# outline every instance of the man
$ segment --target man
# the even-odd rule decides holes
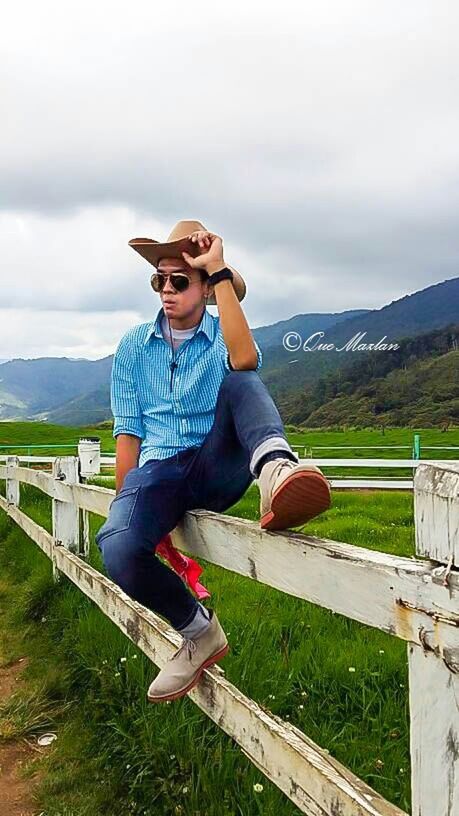
[[[228,641],[214,611],[209,610],[194,597],[180,577],[156,557],[155,550],[162,538],[176,527],[186,511],[197,507],[221,513],[239,500],[256,477],[260,487],[261,528],[274,531],[300,525],[327,509],[331,501],[329,484],[317,466],[300,464],[288,444],[279,412],[257,372],[262,364],[262,353],[253,338],[240,304],[245,294],[245,284],[239,273],[224,262],[222,238],[206,230],[200,222],[182,221],[176,225],[165,243],[137,238],[129,244],[155,267],[150,284],[160,295],[162,306],[153,322],[136,325],[123,336],[115,353],[112,371],[111,398],[116,444],[116,493],[107,518],[95,537],[109,575],[128,595],[167,619],[184,638],[183,643],[150,685],[147,696],[153,702],[176,699],[187,693],[198,681],[204,669],[228,653]],[[214,317],[207,310],[206,303],[216,303],[220,316]]]

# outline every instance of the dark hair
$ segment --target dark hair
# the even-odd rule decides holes
[[[205,282],[208,278],[209,277],[207,271],[203,269],[199,269],[200,276],[201,280],[201,282]]]

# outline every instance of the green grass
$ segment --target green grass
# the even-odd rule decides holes
[[[423,450],[423,446],[459,446],[459,428],[451,428],[445,432],[440,429],[387,428],[384,433],[375,428],[359,429],[348,428],[344,430],[325,431],[312,429],[302,432],[287,433],[290,445],[311,448],[315,458],[369,458],[402,459],[411,458],[414,433],[419,433],[421,437],[421,457],[431,459],[459,459],[459,450]],[[77,455],[78,439],[85,435],[100,436],[102,453],[108,455],[115,454],[115,443],[111,429],[95,427],[80,427],[72,428],[44,423],[18,422],[0,422],[0,445],[9,445],[8,450],[0,448],[0,454],[56,456],[61,455]],[[330,478],[387,477],[412,478],[413,470],[409,468],[390,468],[324,467],[324,473]],[[354,446],[347,450],[320,450],[320,446]],[[385,450],[366,451],[358,446],[380,446],[386,446]],[[392,445],[407,445],[407,450],[391,450]],[[53,448],[52,444],[71,445],[67,448]],[[33,445],[45,446],[34,450]],[[104,468],[104,473],[111,473],[109,469]],[[27,446],[24,450],[20,445]],[[299,454],[303,456],[304,450]]]
[[[30,447],[30,455],[52,456],[63,455],[76,455],[80,437],[87,436],[98,436],[101,441],[101,450],[105,453],[115,453],[115,441],[112,436],[112,428],[86,427],[72,427],[36,422],[0,422],[0,446],[8,446],[8,451],[0,447],[0,454],[16,455],[28,455]],[[72,446],[59,449],[52,446],[59,445]],[[41,446],[34,451],[33,446]]]
[[[381,430],[373,428],[336,430],[308,429],[302,432],[287,433],[291,444],[316,448],[322,446],[337,445],[356,446],[348,451],[324,451],[323,456],[358,458],[370,455],[391,458],[404,458],[411,455],[414,434],[419,433],[421,437],[421,455],[425,458],[458,458],[458,451],[423,451],[422,446],[434,445],[459,446],[459,427],[451,428],[444,433],[441,429],[399,428],[385,428],[384,434]],[[58,455],[52,445],[71,445],[74,449],[62,450],[63,455],[76,455],[79,438],[86,435],[101,437],[101,451],[107,455],[115,453],[115,442],[110,428],[88,427],[69,427],[45,423],[29,422],[0,422],[0,446],[8,445],[8,453],[25,454],[18,446],[45,446],[38,451],[43,455]],[[357,447],[362,446],[375,445],[379,446],[402,445],[408,446],[407,451],[375,451],[365,452]],[[314,450],[315,457],[319,454],[319,450]]]
[[[38,790],[37,808],[49,816],[149,815],[220,816],[292,816],[300,811],[243,756],[242,751],[187,698],[162,706],[153,706],[145,700],[146,689],[158,670],[65,576],[54,585],[49,559],[0,511],[0,591],[2,662],[29,653],[26,689],[0,709],[0,741],[16,734],[55,730],[59,737],[39,761],[46,772]],[[228,679],[264,707],[291,722],[395,804],[409,811],[409,730],[406,644],[388,635],[204,562],[203,579],[232,647],[223,664]],[[307,525],[307,533],[407,556],[414,554],[412,494],[335,492],[332,509]],[[21,508],[50,530],[50,500],[34,488],[21,486]],[[228,514],[258,520],[259,494],[254,484],[239,503]],[[104,519],[91,515],[91,565],[104,572],[94,534]],[[261,794],[254,791],[255,782],[264,785]]]

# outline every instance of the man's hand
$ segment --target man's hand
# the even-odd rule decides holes
[[[192,233],[190,239],[192,243],[197,243],[202,253],[195,258],[185,251],[182,252],[183,257],[190,267],[205,269],[209,275],[225,267],[225,262],[223,258],[223,243],[220,237],[208,231],[199,230]]]
[[[230,358],[231,366],[234,370],[243,369],[256,369],[257,363],[257,353],[250,330],[231,281],[223,281],[214,288],[222,333]],[[221,237],[208,231],[200,230],[192,233],[190,237],[191,241],[198,244],[201,251],[200,255],[194,258],[187,252],[182,252],[184,259],[191,268],[204,268],[210,276],[226,266],[223,256],[223,243]]]

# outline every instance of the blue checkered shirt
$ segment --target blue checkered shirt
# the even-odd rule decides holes
[[[205,309],[200,323],[192,337],[184,341],[175,352],[176,368],[170,369],[173,358],[172,348],[162,335],[161,322],[164,312],[162,306],[154,321],[137,325],[128,330],[121,339],[114,355],[111,376],[111,407],[114,418],[113,438],[122,433],[134,435],[142,439],[139,458],[139,468],[150,459],[165,459],[186,448],[200,446],[213,424],[218,392],[223,378],[232,370],[218,317],[212,315]],[[254,340],[257,353],[257,372],[262,364],[262,352]]]

